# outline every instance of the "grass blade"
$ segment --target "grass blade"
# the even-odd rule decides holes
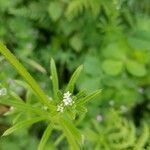
[[[79,76],[81,71],[82,71],[83,67],[83,65],[82,65],[78,67],[75,71],[71,77],[71,78],[67,86],[66,91],[68,91],[72,93],[74,89],[75,83]]]
[[[12,127],[8,129],[4,132],[2,136],[6,136],[19,129],[21,129],[29,126],[37,122],[41,121],[45,119],[45,117],[36,117],[38,118],[34,118],[20,122],[16,124]]]
[[[46,105],[50,108],[52,107],[49,103],[49,102],[48,98],[40,87],[34,79],[30,74],[25,68],[17,59],[6,47],[4,44],[0,43],[0,53],[2,53],[5,57],[15,68],[18,72],[26,81],[31,87],[33,90],[37,95],[40,99],[41,102]]]
[[[54,99],[57,99],[58,98],[57,93],[59,89],[58,77],[57,72],[56,66],[54,61],[52,58],[50,64],[51,68],[51,72],[52,80],[53,87]]]
[[[53,127],[51,124],[49,124],[45,131],[44,132],[44,133],[38,147],[38,150],[43,150],[46,143],[52,131]]]

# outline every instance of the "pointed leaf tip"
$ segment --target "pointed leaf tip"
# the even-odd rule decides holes
[[[91,100],[98,96],[101,92],[103,90],[100,89],[88,95],[82,99],[80,100],[82,101],[76,102],[81,105],[87,103]]]
[[[17,130],[27,127],[33,124],[46,119],[45,117],[37,117],[35,118],[34,118],[27,120],[22,121],[9,128],[4,132],[2,136],[6,136]]]
[[[80,65],[74,72],[70,79],[66,89],[66,91],[70,91],[72,93],[74,89],[75,83],[79,77],[80,74],[83,68],[83,65]]]
[[[53,90],[54,95],[54,99],[58,99],[57,94],[57,93],[59,89],[59,84],[58,79],[57,70],[54,59],[52,57],[50,63],[50,68],[52,80]]]
[[[54,60],[51,56],[50,63],[54,63]]]

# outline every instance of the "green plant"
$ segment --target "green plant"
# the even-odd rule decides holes
[[[38,149],[41,150],[43,149],[52,131],[56,129],[57,130],[61,130],[66,137],[68,141],[70,148],[75,150],[79,149],[80,146],[81,134],[74,124],[79,118],[80,120],[81,114],[86,112],[86,109],[85,104],[89,102],[89,101],[97,96],[100,92],[100,90],[97,91],[85,96],[85,94],[83,91],[79,92],[75,95],[73,93],[76,80],[77,80],[82,69],[82,66],[78,67],[78,68],[74,73],[71,78],[65,90],[64,91],[64,95],[59,89],[59,85],[55,63],[53,59],[51,59],[51,75],[53,87],[53,98],[48,99],[48,97],[43,91],[32,77],[16,58],[1,42],[0,45],[0,51],[5,57],[14,67],[18,72],[26,81],[30,86],[35,93],[40,103],[38,107],[32,104],[24,102],[23,100],[13,93],[9,92],[6,96],[4,96],[0,99],[0,103],[6,105],[13,106],[18,112],[18,114],[22,114],[23,112],[27,111],[27,117],[23,120],[25,121],[16,121],[16,122],[13,127],[10,128],[4,132],[3,136],[9,135],[10,134],[16,130],[29,126],[40,121],[46,120],[47,124],[47,128],[45,130],[39,145]],[[41,110],[42,106],[46,106],[48,108],[45,110]],[[78,119],[76,118],[79,117]]]
[[[142,126],[141,127],[142,129],[137,128],[131,120],[123,119],[121,115],[122,115],[120,111],[117,111],[113,108],[111,108],[107,110],[107,114],[104,116],[103,117],[103,121],[99,122],[94,120],[91,122],[93,122],[90,129],[89,127],[86,131],[86,136],[88,140],[91,144],[89,145],[92,145],[93,149],[97,150],[101,149],[108,150],[106,149],[119,150],[127,150],[132,149],[139,150],[146,149],[148,150],[149,139],[150,137],[149,130],[150,130],[148,125],[146,122],[142,122]]]
[[[0,23],[0,38],[8,47],[16,57],[20,58],[24,65],[34,77],[47,95],[53,95],[52,84],[49,79],[49,61],[51,57],[55,59],[59,78],[59,88],[64,90],[72,73],[79,64],[83,64],[84,68],[75,87],[75,92],[85,89],[89,92],[103,88],[103,93],[98,99],[87,106],[89,111],[83,119],[83,121],[78,121],[77,126],[80,127],[83,134],[86,132],[81,129],[90,128],[92,127],[91,118],[95,120],[98,113],[104,116],[111,115],[107,110],[113,105],[115,111],[121,110],[124,114],[120,116],[121,120],[126,120],[130,119],[131,123],[127,121],[126,130],[132,124],[135,126],[137,135],[143,131],[143,122],[149,126],[150,122],[150,103],[149,105],[150,97],[150,39],[150,0],[119,0],[107,0],[103,1],[97,0],[52,0],[48,1],[44,0],[14,0],[13,2],[9,0],[0,0],[0,17],[2,21]],[[26,102],[34,104],[38,101],[33,93],[33,90],[23,82],[19,81],[20,77],[17,73],[1,55],[0,58],[0,86],[14,91]],[[4,117],[0,117],[0,126],[1,132],[11,124],[11,120],[15,120],[15,111],[14,114]],[[45,124],[41,129],[38,124],[28,129],[28,131],[32,130],[37,127],[37,134],[33,133],[29,134],[28,138],[41,139],[41,130],[45,129]],[[66,142],[63,134],[54,145],[58,145],[58,149],[62,148],[66,149]],[[52,143],[60,133],[53,131],[50,139],[47,144],[53,145]],[[85,149],[89,149],[91,143],[85,139]],[[107,139],[108,135],[106,134],[102,138]],[[18,149],[24,149],[24,147],[20,147],[18,143]],[[116,123],[113,129],[118,129]],[[107,128],[103,128],[99,126],[106,132]],[[111,121],[107,126],[111,126]],[[122,139],[127,138],[122,136]],[[108,143],[109,148],[111,143]],[[129,128],[128,133],[131,132]],[[0,149],[2,149],[0,143]],[[7,150],[8,148],[3,149]]]

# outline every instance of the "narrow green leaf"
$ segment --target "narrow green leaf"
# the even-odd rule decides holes
[[[66,91],[68,91],[72,93],[74,89],[75,83],[79,76],[82,69],[83,69],[83,65],[82,65],[78,67],[75,71],[71,77],[71,78],[67,86]]]
[[[87,96],[82,99],[81,98],[79,102],[78,100],[76,104],[80,104],[79,105],[87,103],[92,99],[93,99],[101,93],[101,90],[98,90],[94,92]]]
[[[15,68],[18,72],[26,81],[31,87],[37,95],[42,103],[46,105],[50,108],[54,107],[53,106],[49,104],[49,102],[48,98],[40,87],[34,79],[30,74],[17,59],[6,47],[3,43],[0,43],[0,53],[2,53],[5,57]]]
[[[36,117],[38,118],[34,118],[20,122],[16,124],[12,127],[6,130],[2,136],[6,136],[19,129],[21,129],[29,126],[37,122],[41,121],[45,119],[45,117]]]
[[[85,90],[81,90],[76,96],[78,100],[79,99],[85,96],[86,96],[86,94]]]
[[[51,66],[51,71],[52,81],[53,87],[54,99],[55,99],[59,98],[57,97],[57,93],[59,89],[58,77],[57,72],[56,66],[54,61],[55,60],[51,59],[51,64],[50,62]]]
[[[14,118],[12,121],[13,124],[16,124],[18,120],[22,115],[22,113],[18,113]]]
[[[16,93],[11,91],[10,94],[10,96],[14,99],[16,99],[14,100],[22,103],[26,103],[20,98],[22,97],[19,97]]]
[[[7,105],[8,106],[12,106],[16,108],[21,111],[29,111],[37,114],[38,115],[47,116],[47,118],[51,116],[50,115],[48,112],[44,112],[39,109],[35,108],[32,106],[26,103],[25,103],[22,101],[19,102],[18,100],[14,99],[0,99],[0,104]]]
[[[65,138],[65,135],[63,134],[61,135],[56,139],[54,144],[55,146],[59,145],[61,141]]]
[[[79,149],[79,145],[78,143],[80,142],[81,138],[81,136],[79,132],[75,126],[66,120],[62,119],[60,119],[60,124],[65,135],[67,139],[71,150],[79,150],[80,148]]]
[[[62,100],[63,98],[63,94],[60,90],[57,92],[57,96],[59,100]]]
[[[87,108],[81,105],[79,105],[75,108],[81,113],[79,114],[86,113],[87,112]]]
[[[38,150],[43,150],[46,143],[52,131],[53,127],[50,123],[47,128],[45,130],[41,140],[38,147]]]
[[[30,66],[44,74],[46,74],[46,71],[44,67],[34,60],[30,59],[25,59],[25,60]]]

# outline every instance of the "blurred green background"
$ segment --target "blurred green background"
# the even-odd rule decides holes
[[[49,67],[50,58],[53,57],[55,59],[58,70],[59,77],[62,89],[65,86],[75,68],[81,64],[84,64],[84,70],[76,86],[76,90],[86,89],[90,92],[99,88],[103,89],[101,96],[89,105],[87,115],[79,125],[87,135],[83,148],[91,150],[95,149],[100,150],[122,150],[120,149],[130,150],[134,149],[137,150],[150,149],[150,137],[149,133],[150,117],[150,0],[56,0],[0,0],[0,40],[4,42],[11,51],[17,56],[47,93],[51,96],[51,83],[49,79],[50,72]],[[35,150],[43,131],[44,126],[38,124],[21,133],[17,133],[5,138],[0,138],[0,150]],[[25,97],[26,89],[16,86],[13,80],[21,78],[8,62],[0,54],[0,86],[11,86],[20,96]],[[4,106],[0,106],[0,133],[2,134],[4,130],[8,128],[11,124],[12,116],[7,117],[2,115],[10,109]],[[53,147],[56,133],[54,133],[52,140],[48,143],[47,150],[54,149]],[[66,150],[66,142],[62,141],[56,149]]]

